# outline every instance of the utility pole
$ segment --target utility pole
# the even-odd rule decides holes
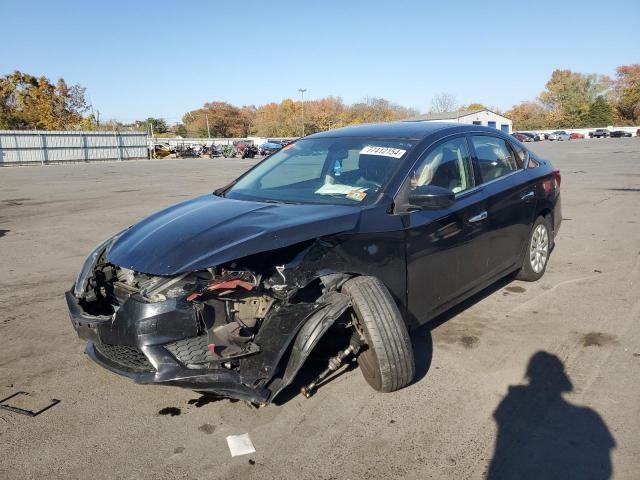
[[[301,108],[302,126],[302,136],[303,138],[305,134],[304,121],[304,94],[307,90],[308,89],[303,89],[301,88],[297,90],[300,92],[301,96],[301,102],[302,110]]]
[[[208,114],[205,113],[206,124],[207,128],[208,138],[209,139],[211,138],[210,131],[209,123],[208,118]]]

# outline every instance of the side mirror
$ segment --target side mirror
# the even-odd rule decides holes
[[[408,209],[412,210],[416,209],[420,210],[437,209],[441,209],[449,207],[455,200],[455,196],[454,192],[445,188],[431,185],[417,186],[410,192],[408,197],[409,203]]]

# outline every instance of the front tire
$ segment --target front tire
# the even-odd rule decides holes
[[[358,355],[357,360],[364,378],[375,391],[392,392],[409,384],[415,376],[415,365],[411,343],[405,323],[397,306],[384,284],[378,278],[367,276],[359,276],[351,279],[344,284],[342,291],[350,297],[355,315],[356,328],[364,336],[367,348]]]
[[[539,280],[545,273],[549,258],[551,249],[551,238],[552,233],[550,221],[547,217],[539,216],[534,223],[529,236],[525,252],[520,270],[516,274],[516,279],[531,282]]]

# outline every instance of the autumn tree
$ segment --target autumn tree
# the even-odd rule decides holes
[[[249,111],[241,109],[226,102],[211,102],[205,104],[202,108],[186,113],[183,117],[183,122],[189,134],[194,134],[200,137],[207,137],[209,131],[212,137],[246,137],[248,134],[251,120]]]
[[[522,102],[506,112],[506,116],[512,120],[514,130],[534,130],[548,128],[547,121],[547,113],[541,105],[535,102]]]
[[[543,105],[554,114],[548,118],[553,120],[551,127],[556,128],[562,127],[569,128],[588,126],[590,108],[598,96],[606,92],[610,85],[610,79],[606,76],[594,74],[584,74],[567,70],[555,70],[546,85],[544,91],[540,94],[539,98]]]
[[[393,121],[417,116],[419,112],[395,104],[385,99],[373,97],[368,97],[347,107],[339,97],[328,97],[317,100],[309,100],[304,102],[304,132],[308,134],[354,124]],[[280,104],[270,103],[257,108],[252,132],[258,136],[273,137],[292,137],[301,135],[302,129],[302,102],[285,99]]]
[[[614,98],[616,102],[616,112],[622,120],[628,123],[636,124],[640,122],[640,63],[616,67],[616,78],[613,83],[614,87]]]
[[[342,116],[346,109],[346,107],[341,98],[331,96],[317,100],[305,101],[304,107],[305,111],[305,133],[310,133],[324,131],[343,126]]]
[[[10,74],[0,77],[0,129],[28,129],[61,130],[77,127],[83,119],[82,115],[88,108],[85,98],[85,89],[78,85],[68,86],[63,79],[59,79],[54,86],[45,76],[37,77],[17,71]]]

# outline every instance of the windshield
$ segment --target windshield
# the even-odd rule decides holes
[[[265,160],[239,180],[224,195],[231,199],[262,201],[273,201],[289,203],[321,203],[341,205],[363,205],[374,201],[400,167],[404,158],[415,142],[396,140],[352,138],[309,138],[289,145]]]

